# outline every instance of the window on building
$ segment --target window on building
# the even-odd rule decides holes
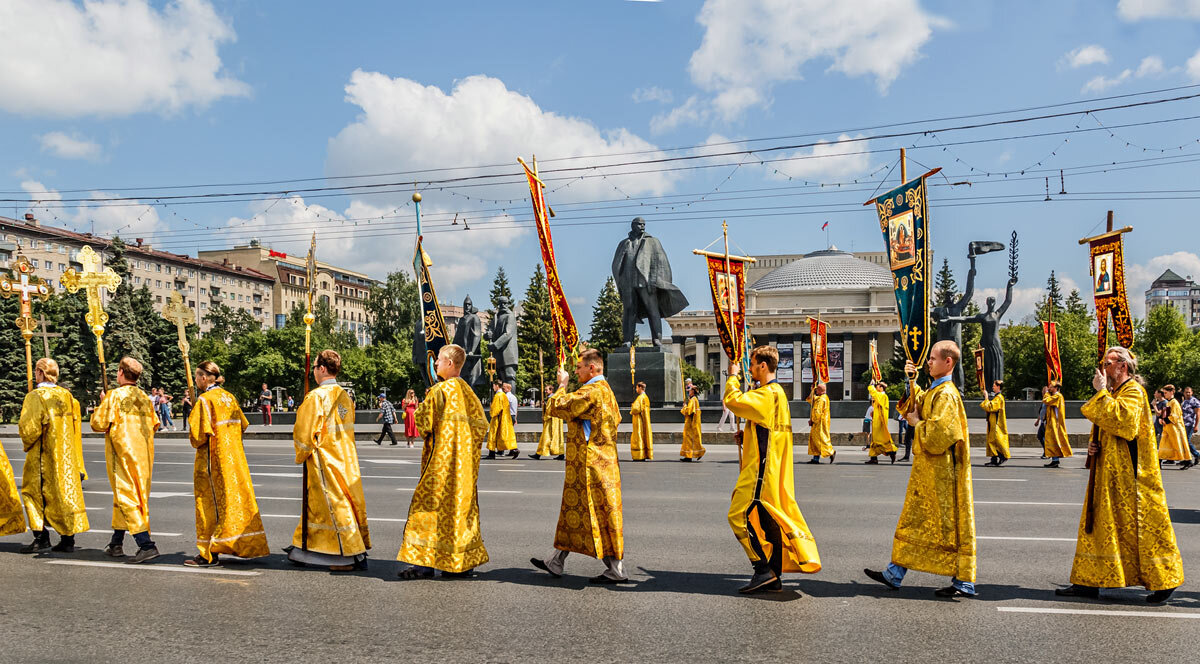
[[[67,252],[67,247],[64,245],[60,244],[58,248],[60,254],[66,254]]]
[[[33,268],[37,268],[39,267],[38,260],[36,259],[29,259],[30,263]]]
[[[162,303],[162,296],[160,295],[158,296],[156,296],[156,302],[161,303]]]
[[[161,280],[156,280],[156,288],[160,288],[162,287],[162,283]]]
[[[35,239],[31,240],[30,241],[30,248],[33,249],[37,249],[39,246],[39,241]]]
[[[188,306],[192,308],[195,308],[195,301],[193,300],[189,300],[188,302]]]
[[[202,310],[206,310],[207,308],[207,303],[203,302],[200,303],[200,307]]]
[[[156,272],[162,272],[162,265],[156,263],[154,266],[156,270]]]
[[[142,278],[134,276],[134,281],[135,285],[140,285],[141,283],[141,279]]]
[[[67,266],[63,263],[58,263],[58,267],[60,272],[65,272]]]
[[[201,276],[201,281],[208,281],[208,276],[206,273],[202,273]]]
[[[188,293],[194,293],[195,291],[195,287],[193,286],[188,286]]]

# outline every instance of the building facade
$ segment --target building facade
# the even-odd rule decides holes
[[[195,311],[197,324],[203,334],[211,327],[206,320],[206,315],[218,303],[248,312],[266,328],[272,324],[273,296],[272,292],[273,278],[250,267],[230,262],[215,262],[153,249],[150,245],[137,239],[126,245],[125,254],[134,288],[147,287],[157,306],[163,306],[173,291],[180,291],[186,304]],[[44,225],[31,214],[26,214],[22,221],[0,216],[0,267],[8,268],[19,252],[28,258],[37,276],[61,292],[61,276],[68,268],[83,269],[76,256],[84,246],[89,246],[100,256],[102,264],[111,257],[112,239]]]
[[[829,325],[827,335],[830,377],[828,392],[831,399],[866,399],[865,375],[869,368],[869,343],[876,340],[881,365],[891,361],[899,331],[892,277],[882,252],[853,254],[832,248],[807,254],[758,256],[747,272],[746,320],[756,344],[770,344],[781,352],[777,380],[793,400],[807,398],[811,387],[810,337],[808,319],[818,317]],[[687,363],[715,376],[718,393],[727,374],[728,358],[722,350],[712,310],[688,310],[669,318],[674,349]]]
[[[289,313],[297,305],[303,305],[307,288],[306,255],[292,255],[262,247],[258,241],[253,240],[247,245],[234,247],[230,249],[203,251],[199,252],[200,258],[212,261],[225,261],[248,266],[273,277],[272,324],[278,328],[283,327]],[[370,343],[369,326],[369,313],[366,307],[370,289],[382,284],[366,275],[318,261],[316,277],[316,300],[328,303],[340,328],[353,334],[361,346]]]
[[[1146,312],[1157,306],[1167,305],[1175,307],[1181,314],[1185,322],[1190,329],[1200,329],[1200,286],[1193,281],[1191,276],[1183,277],[1169,269],[1153,281],[1145,294]]]

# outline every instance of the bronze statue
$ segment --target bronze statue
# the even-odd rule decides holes
[[[623,341],[628,345],[633,344],[637,324],[643,320],[648,320],[653,346],[661,346],[662,328],[660,319],[674,315],[686,308],[688,301],[679,288],[672,283],[672,273],[666,253],[658,239],[645,233],[645,220],[638,216],[632,220],[629,235],[619,243],[614,256],[612,267],[613,278],[621,297],[623,307],[622,322]]]
[[[463,303],[463,314],[456,327],[453,343],[463,348],[466,354],[466,358],[460,376],[472,388],[476,388],[482,376],[480,361],[481,322],[478,315],[478,311],[473,305],[471,298],[467,296]]]
[[[518,361],[518,347],[516,335],[517,321],[511,310],[511,303],[507,297],[500,297],[496,304],[498,309],[490,322],[486,337],[489,342],[489,351],[492,357],[496,359],[498,380],[506,383],[515,384]]]
[[[931,310],[931,316],[937,325],[937,340],[953,340],[965,356],[970,352],[962,347],[961,324],[973,320],[962,316],[972,299],[976,274],[976,256],[1003,250],[1004,244],[987,241],[973,241],[968,244],[968,257],[970,265],[964,293],[957,301],[940,303]],[[961,363],[957,363],[954,369],[954,383],[961,392],[964,388],[964,375]]]

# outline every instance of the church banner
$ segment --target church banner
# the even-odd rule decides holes
[[[878,344],[877,340],[873,339],[869,341],[869,353],[870,367],[873,380],[878,381],[882,381],[882,374],[878,360]]]
[[[745,265],[741,260],[706,254],[709,281],[717,327],[723,350],[732,362],[740,362],[743,356],[745,344],[745,300],[744,277]]]
[[[550,226],[548,210],[543,191],[543,185],[537,174],[522,160],[521,164],[525,170],[531,194],[531,198],[543,264],[545,269],[551,310],[553,339],[556,346],[558,365],[564,364],[568,356],[577,350],[580,340],[578,330],[564,292],[557,268]]]
[[[448,343],[447,330],[429,271],[432,261],[423,248],[422,239],[418,235],[414,260],[414,272],[418,283],[421,307],[421,323],[423,335],[414,340],[414,356],[420,356],[423,347],[423,361],[419,365],[427,386],[432,386],[439,381],[434,364],[440,349]]]
[[[1050,321],[1042,321],[1045,361],[1047,372],[1047,385],[1055,383],[1061,383],[1063,377],[1061,363],[1057,333],[1057,323]]]
[[[929,307],[931,288],[931,262],[927,196],[924,176],[905,183],[874,200],[894,282],[894,286],[903,347],[907,358],[919,367],[924,364],[931,346]]]
[[[986,385],[985,372],[985,351],[981,346],[974,350],[975,367],[978,384],[982,393],[986,396],[989,392],[989,386]]]
[[[813,318],[808,318],[813,354],[813,365],[817,382],[829,383],[829,364],[827,338],[827,323]]]
[[[1114,232],[1095,237],[1090,240],[1090,270],[1098,328],[1098,358],[1102,363],[1108,344],[1108,320],[1110,316],[1116,333],[1117,344],[1130,349],[1135,341],[1126,295],[1121,232]]]

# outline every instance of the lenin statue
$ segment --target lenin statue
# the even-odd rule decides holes
[[[637,322],[648,320],[654,346],[661,346],[662,328],[660,319],[677,314],[689,305],[687,299],[672,282],[672,275],[667,256],[659,240],[645,232],[645,222],[640,216],[632,220],[630,234],[618,244],[613,261],[612,274],[623,303],[622,333],[625,344],[633,344]]]

